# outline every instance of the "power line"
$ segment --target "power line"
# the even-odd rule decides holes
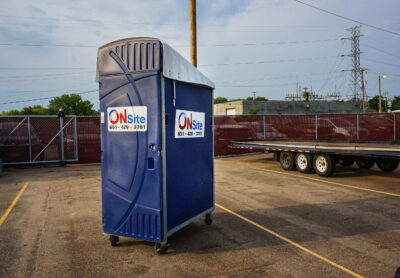
[[[83,74],[84,75],[90,74],[94,75],[94,74],[91,70],[90,72],[70,73],[71,74],[50,75],[49,76],[43,75],[39,75],[40,78],[36,77],[37,78],[28,78],[30,77],[25,78],[25,76],[11,77],[10,78],[4,77],[0,78],[0,83],[11,82],[29,81],[44,80],[51,80],[59,78],[65,78],[63,77],[68,76],[71,78],[81,78]]]
[[[325,32],[335,30],[339,30],[337,29],[328,28],[322,29],[303,29],[281,30],[236,30],[230,29],[232,30],[227,29],[223,30],[214,30],[199,28],[199,33],[211,33],[215,32],[220,33],[218,32],[225,33],[233,32],[244,33],[273,33],[290,32],[294,31],[299,32]],[[78,28],[81,30],[85,29],[88,30],[99,30],[99,26],[82,26],[82,22],[80,25],[72,25],[50,24],[26,23],[22,22],[20,23],[4,22],[0,22],[0,26],[23,26],[24,28],[29,27],[37,27],[60,28],[64,28],[70,29]],[[174,28],[164,30],[167,31],[176,31],[176,26],[186,26],[183,24],[158,24],[150,23],[128,22],[116,22],[116,24],[124,25],[128,24],[129,25],[145,25],[146,29],[151,31],[154,29],[150,26],[164,26],[166,25],[172,27]],[[268,27],[272,28],[274,26],[258,26],[261,27]],[[144,27],[140,28],[144,30]],[[214,26],[217,27],[222,27],[220,26]]]
[[[370,61],[370,62],[383,64],[396,67],[400,67],[400,65],[393,64],[385,62],[373,60],[368,58],[364,58],[364,60]]]
[[[335,73],[343,73],[340,71],[335,71],[337,72],[318,73],[303,74],[299,75],[298,74],[294,75],[277,76],[271,77],[259,78],[255,79],[239,80],[230,80],[216,81],[215,83],[218,85],[224,85],[224,83],[230,83],[228,84],[235,83],[248,82],[261,81],[268,80],[287,79],[291,79],[300,76],[312,76],[325,75],[329,75]]]
[[[0,103],[0,105],[11,104],[17,103],[30,102],[34,101],[50,99],[54,98],[54,96],[52,97],[39,98],[26,100],[16,101],[6,102]],[[81,95],[94,92],[98,92],[98,89],[93,89],[95,90],[84,91],[86,92],[77,93],[75,94]]]
[[[198,67],[220,66],[243,65],[260,64],[271,63],[290,62],[306,61],[313,60],[317,60],[333,58],[339,57],[337,56],[321,56],[319,57],[302,58],[286,59],[277,60],[259,61],[241,62],[233,63],[213,64],[198,65],[200,66]],[[341,55],[339,56],[340,58],[341,56]]]
[[[296,82],[292,82],[293,83],[270,84],[266,85],[254,85],[250,84],[242,85],[220,85],[216,87],[235,87],[239,88],[254,87],[278,87],[282,86],[293,85],[297,84]],[[324,81],[327,79],[323,78],[325,79],[318,79],[302,81],[302,83],[307,83],[320,81]]]
[[[153,22],[136,22],[124,19],[123,21],[99,19],[94,19],[85,17],[85,18],[68,19],[66,20],[62,18],[56,17],[31,16],[10,15],[0,14],[0,17],[7,18],[29,19],[50,20],[58,22],[70,22],[77,23],[81,24],[82,22],[99,23],[116,23],[134,25],[134,24],[139,25],[151,25],[155,26],[165,25],[178,26],[182,26],[182,24],[186,24],[189,22],[175,23],[163,23],[161,24]],[[240,25],[235,27],[244,28],[307,28],[311,29],[322,28],[331,28],[334,26],[314,25]],[[202,24],[200,22],[199,26],[204,27],[221,27],[220,25]]]
[[[37,91],[27,90],[29,91],[18,91],[4,92],[0,92],[0,97],[10,97],[16,95],[14,94],[34,93],[43,93],[59,91],[64,91],[68,90],[73,91],[77,91],[80,89],[61,88],[63,89],[53,89]],[[2,95],[4,94],[12,94],[10,95]]]
[[[381,52],[392,56],[400,58],[400,55],[396,55],[384,50],[379,49],[368,44],[364,43],[363,44],[370,48]]]
[[[79,70],[88,69],[90,68],[76,67],[0,67],[0,70],[13,70],[17,71],[22,70]]]
[[[100,46],[92,45],[77,45],[59,44],[43,44],[25,43],[0,43],[0,46],[9,46],[28,47],[62,47],[81,48],[96,48]]]
[[[321,43],[327,42],[338,41],[342,39],[321,39],[319,40],[314,40],[292,41],[285,41],[267,42],[257,43],[235,44],[236,43],[230,44],[218,44],[202,45],[198,45],[198,47],[237,47],[262,46],[272,45],[295,44]],[[20,43],[4,42],[0,44],[0,46],[6,46],[29,47],[48,47],[81,48],[98,48],[100,44],[99,45],[79,44],[54,44]],[[171,45],[174,47],[189,47],[189,45]]]
[[[60,76],[64,76],[80,74],[90,73],[94,73],[93,69],[92,71],[72,72],[70,73],[49,74],[33,75],[26,75],[20,76],[22,75],[12,76],[1,76],[0,78],[0,82],[1,80],[2,79],[12,79],[16,78],[17,79],[26,78],[45,77]]]
[[[343,56],[342,58],[338,63],[338,58],[336,58],[331,70],[330,74],[334,74],[332,73],[337,72],[338,69],[341,65],[344,59],[343,60]],[[331,79],[330,80],[330,76],[328,76],[325,81],[317,91],[317,93],[322,93],[320,92],[324,89]],[[339,50],[338,55],[341,53],[344,45],[344,41],[342,39],[342,43]]]
[[[400,33],[399,33],[392,31],[376,26],[366,23],[361,22],[357,20],[352,19],[348,17],[343,16],[329,11],[315,6],[305,2],[298,0],[294,0],[294,1],[299,3],[310,7],[326,13],[333,15],[337,17],[363,25],[377,30],[395,35],[400,36]]]

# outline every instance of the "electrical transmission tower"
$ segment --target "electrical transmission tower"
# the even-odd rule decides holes
[[[351,83],[352,95],[354,99],[359,100],[361,95],[359,93],[361,89],[360,83],[361,81],[361,76],[360,55],[361,54],[360,47],[360,37],[364,35],[361,34],[361,26],[356,26],[345,30],[351,32],[351,37],[347,38],[342,38],[351,41],[351,53],[347,55],[342,56],[351,56],[352,65],[351,74],[352,78],[351,79]]]

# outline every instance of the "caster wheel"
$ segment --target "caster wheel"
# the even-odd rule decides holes
[[[156,253],[161,254],[165,254],[167,251],[169,247],[169,244],[165,243],[157,243],[159,242],[155,243],[154,248],[156,252]]]
[[[205,219],[206,226],[207,225],[211,225],[213,221],[213,218],[212,214],[206,214]]]
[[[119,241],[119,237],[118,236],[110,235],[109,241],[110,239],[111,246],[117,246]]]

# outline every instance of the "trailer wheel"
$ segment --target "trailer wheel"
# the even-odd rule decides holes
[[[294,154],[289,152],[281,152],[280,155],[280,162],[281,166],[284,170],[291,171],[295,169],[295,163]]]
[[[383,171],[388,172],[394,171],[399,166],[400,162],[395,160],[382,160],[377,162],[377,166]]]
[[[355,159],[349,158],[344,158],[339,160],[341,161],[339,162],[342,166],[347,167],[351,166],[352,164],[353,166],[354,160]]]
[[[310,173],[312,170],[312,166],[313,162],[310,154],[306,153],[299,153],[295,155],[296,167],[301,173]]]
[[[371,160],[363,159],[359,159],[361,160],[356,160],[356,163],[359,168],[368,169],[372,168],[374,166],[375,162]]]
[[[167,251],[169,247],[169,244],[167,243],[162,243],[156,242],[154,246],[154,248],[156,252],[156,253],[161,254],[165,254]]]
[[[119,241],[119,237],[114,235],[110,235],[109,239],[111,244],[111,246],[117,246]]]
[[[314,156],[314,158],[313,163],[315,172],[319,175],[325,177],[331,176],[333,174],[336,165],[335,160],[332,156],[323,154],[318,154]]]

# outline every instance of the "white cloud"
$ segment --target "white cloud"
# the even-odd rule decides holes
[[[15,94],[12,98],[8,92],[27,90],[35,92],[60,88],[80,88],[84,90],[96,87],[94,76],[97,48],[74,48],[50,47],[55,44],[81,44],[98,46],[120,38],[138,36],[151,36],[163,38],[172,45],[189,45],[189,1],[121,1],[51,1],[38,0],[33,2],[26,1],[9,1],[3,4],[3,11],[8,11],[0,19],[0,43],[28,43],[48,45],[44,47],[17,47],[1,46],[0,63],[2,67],[83,67],[93,71],[93,75],[87,74],[62,78],[12,82],[4,80],[7,76],[41,74],[52,74],[46,71],[1,71],[0,86],[0,101],[45,97],[50,93]],[[198,65],[225,64],[331,56],[338,55],[342,42],[338,41],[307,43],[275,44],[279,42],[307,41],[340,38],[349,34],[344,29],[356,25],[289,0],[251,1],[198,0]],[[318,76],[309,76],[305,74],[330,72],[341,58],[319,60],[238,65],[200,67],[214,82],[269,78],[264,80],[232,83],[248,86],[234,88],[218,87],[215,95],[235,98],[248,96],[252,90],[271,99],[281,99],[288,93],[294,93],[297,74],[302,85],[318,88],[327,83],[325,90],[334,90],[335,83],[339,89],[346,89],[345,74]],[[400,31],[400,21],[397,14],[400,5],[396,0],[374,1],[356,0],[352,1],[306,0],[310,3],[340,14],[396,31]],[[376,72],[400,73],[399,67],[370,62],[363,58],[394,64],[398,63],[398,58],[363,46],[363,42],[396,55],[399,48],[399,38],[372,29],[362,28],[366,36],[361,39],[361,46],[363,51],[362,64],[370,69],[368,88],[370,94],[376,94]],[[399,95],[400,83],[388,78],[383,85],[394,94]],[[23,103],[10,106],[0,106],[0,111],[22,107],[31,103]],[[257,44],[252,46],[217,47],[216,44]],[[189,47],[177,47],[178,52],[189,58]],[[347,41],[341,53],[347,54],[350,48]],[[346,69],[346,59],[336,70]],[[97,104],[97,94],[88,97]],[[269,45],[261,45],[268,42],[276,43]],[[290,84],[273,87],[278,84]]]

